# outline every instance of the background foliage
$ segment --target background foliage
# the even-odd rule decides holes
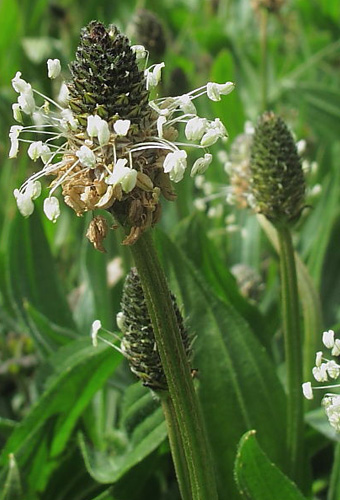
[[[56,226],[44,218],[39,209],[26,221],[17,212],[12,192],[36,167],[22,152],[15,161],[7,159],[9,126],[13,123],[10,106],[16,98],[9,82],[17,71],[48,96],[59,91],[46,77],[46,58],[60,58],[67,79],[67,64],[73,59],[81,27],[93,19],[116,24],[124,31],[132,34],[136,12],[141,6],[155,13],[163,26],[166,43],[163,51],[151,50],[151,62],[165,61],[164,81],[159,89],[160,95],[177,95],[210,81],[236,81],[237,90],[219,103],[202,104],[200,114],[220,117],[229,131],[229,144],[215,149],[215,158],[201,188],[188,177],[177,187],[177,202],[163,204],[163,215],[156,240],[172,290],[176,293],[191,331],[196,335],[193,366],[198,369],[197,386],[214,455],[221,499],[256,498],[298,499],[303,497],[285,475],[286,459],[284,455],[285,401],[278,289],[278,261],[270,226],[263,229],[254,215],[226,203],[226,187],[230,184],[221,159],[248,120],[254,122],[265,107],[280,113],[289,124],[298,139],[307,140],[306,158],[312,166],[307,173],[307,205],[294,235],[299,258],[298,267],[305,336],[305,365],[312,367],[322,328],[337,330],[340,324],[339,197],[340,105],[339,78],[340,52],[339,1],[287,0],[278,14],[267,13],[267,48],[260,29],[264,14],[247,0],[173,0],[137,2],[133,0],[121,2],[65,0],[2,0],[0,7],[0,198],[0,383],[1,499],[90,500],[155,498],[164,500],[179,498],[160,408],[149,392],[137,383],[119,353],[102,345],[93,349],[89,335],[92,320],[99,318],[105,328],[115,332],[123,279],[131,264],[129,253],[120,244],[119,230],[110,232],[105,256],[95,251],[84,237],[87,218],[77,218],[66,205]],[[335,500],[340,496],[339,466],[340,456],[335,437],[316,403],[307,409],[306,443],[311,466],[302,489],[305,497]],[[257,272],[263,282],[255,301],[244,296],[231,270],[237,264],[245,264]],[[253,461],[259,464],[260,472],[272,478],[276,496],[269,496],[254,474]],[[195,200],[215,194],[199,212]],[[243,433],[255,429],[257,434],[247,433],[236,450]]]

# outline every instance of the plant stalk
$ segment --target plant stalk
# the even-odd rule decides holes
[[[159,398],[160,396],[163,411],[166,421],[169,441],[175,469],[182,500],[192,500],[192,496],[191,489],[189,472],[187,466],[181,434],[172,401],[168,394],[164,395],[158,393]]]
[[[284,336],[287,382],[288,395],[287,410],[287,447],[289,455],[290,465],[290,475],[296,482],[301,484],[303,467],[303,398],[301,386],[303,369],[301,332],[300,325],[299,304],[296,269],[295,263],[294,252],[290,230],[288,226],[277,226],[280,250],[281,291],[282,309],[282,317]]]
[[[263,112],[267,110],[268,100],[268,13],[266,9],[262,8],[260,15],[260,42],[261,64],[261,108]]]
[[[165,276],[157,255],[150,233],[146,231],[131,248],[135,263],[142,285],[154,332],[156,342],[166,378],[174,414],[178,425],[173,429],[181,433],[180,439],[183,445],[190,482],[193,500],[217,500],[217,493],[213,465],[202,414],[195,391],[188,361],[182,341]],[[176,470],[181,469],[181,464],[177,464]],[[176,454],[172,459],[176,460]]]

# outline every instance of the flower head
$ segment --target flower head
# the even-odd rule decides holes
[[[14,194],[20,211],[27,217],[33,210],[33,197],[28,195],[27,186],[45,176],[53,176],[49,195],[44,204],[44,212],[51,221],[55,222],[60,212],[58,200],[54,194],[61,187],[63,199],[79,216],[99,208],[108,210],[122,224],[131,230],[124,244],[133,244],[143,232],[160,220],[160,195],[171,201],[175,198],[170,181],[179,182],[185,174],[187,163],[186,146],[204,150],[204,156],[195,163],[192,174],[205,171],[212,158],[206,149],[220,138],[226,137],[226,129],[219,119],[213,120],[198,117],[193,100],[207,94],[215,98],[232,91],[232,85],[210,83],[182,96],[150,100],[149,90],[158,84],[165,63],[156,64],[147,69],[139,68],[138,63],[145,55],[142,46],[130,46],[128,39],[113,26],[107,29],[95,20],[82,30],[75,61],[70,64],[71,80],[61,85],[58,103],[35,90],[17,73],[12,81],[13,88],[19,94],[18,102],[13,105],[14,119],[22,121],[21,113],[32,115],[34,126],[12,126],[10,133],[11,146],[9,156],[13,159],[18,153],[20,141],[29,142],[28,155],[33,161],[42,160],[44,164],[43,168],[24,183]],[[61,70],[60,60],[47,60],[48,77],[57,78]],[[39,133],[41,138],[31,141],[21,137],[25,134]],[[182,128],[188,143],[178,142],[179,128]],[[97,241],[93,235],[98,233],[98,224],[93,224],[90,241]]]
[[[323,352],[319,351],[316,355],[315,365],[312,370],[313,376],[317,382],[326,382],[338,379],[340,375],[340,365],[335,360],[324,357]],[[340,432],[340,394],[327,393],[322,400],[322,405],[324,408],[330,424],[338,432]],[[334,330],[330,330],[323,333],[323,342],[326,348],[331,349],[331,355],[336,357],[340,356],[340,349],[334,350],[335,345],[340,343],[339,339],[334,339]],[[340,384],[332,384],[324,386],[312,386],[311,382],[305,382],[302,386],[303,395],[308,399],[313,399],[313,391],[321,389],[335,389],[340,387]]]

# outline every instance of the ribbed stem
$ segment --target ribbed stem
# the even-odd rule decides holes
[[[167,381],[177,423],[177,429],[180,431],[189,475],[193,500],[217,500],[217,495],[214,471],[202,414],[194,388],[189,365],[182,341],[165,276],[158,259],[150,234],[146,231],[131,248],[135,263],[142,285],[159,353]]]
[[[300,328],[299,303],[298,296],[297,279],[294,255],[294,252],[290,230],[287,226],[277,226],[279,240],[280,250],[281,289],[282,309],[282,317],[284,336],[288,396],[287,415],[287,445],[290,461],[290,475],[297,483],[301,482],[303,467],[303,401],[301,385],[302,383],[303,363],[302,358],[302,342]]]
[[[168,395],[164,396],[160,392],[159,395],[161,399],[162,407],[166,422],[169,441],[174,465],[182,500],[192,500],[192,496],[190,482],[190,478],[187,466],[181,434],[173,404],[171,399]]]
[[[261,18],[260,21],[260,39],[261,61],[261,108],[263,112],[267,110],[268,90],[268,28],[268,13],[266,9],[262,8],[260,14]]]

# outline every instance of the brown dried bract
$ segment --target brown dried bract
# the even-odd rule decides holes
[[[102,243],[107,235],[108,229],[108,225],[106,219],[102,216],[95,216],[91,221],[87,231],[86,236],[93,245],[94,245],[95,249],[105,253],[106,251]]]

